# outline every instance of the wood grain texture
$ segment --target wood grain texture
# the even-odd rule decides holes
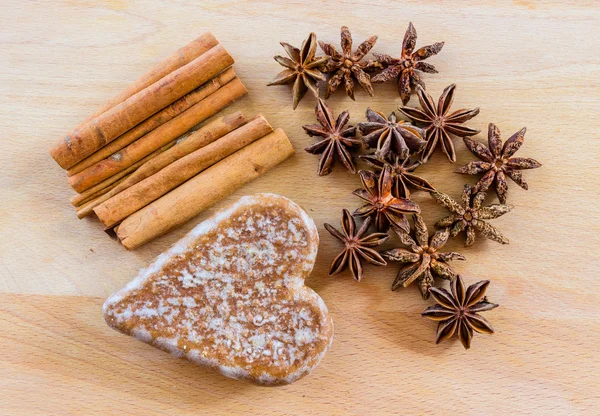
[[[151,1],[47,2],[6,0],[0,18],[0,124],[4,130],[0,146],[0,415],[84,414],[298,414],[346,415],[351,414],[597,414],[600,401],[598,253],[599,226],[600,86],[600,6],[594,1],[363,2],[357,1],[221,2]],[[434,345],[435,324],[419,317],[419,312],[432,302],[422,302],[415,286],[393,294],[389,289],[397,268],[366,268],[365,280],[357,285],[348,274],[328,278],[328,263],[341,247],[323,228],[323,222],[338,224],[341,208],[355,209],[361,202],[351,194],[359,179],[338,168],[326,178],[316,177],[317,158],[301,150],[314,141],[303,133],[300,125],[313,123],[313,100],[307,96],[293,112],[290,88],[265,86],[281,69],[271,56],[284,53],[279,40],[299,45],[311,30],[322,40],[339,44],[339,27],[348,24],[357,43],[373,34],[380,35],[375,50],[397,56],[409,20],[416,26],[419,46],[446,40],[442,53],[429,60],[441,73],[424,77],[431,95],[438,96],[447,84],[458,83],[455,107],[481,107],[481,112],[470,125],[485,131],[489,121],[498,124],[504,139],[525,125],[529,129],[519,155],[539,159],[544,167],[524,173],[531,190],[525,191],[510,183],[509,200],[516,209],[493,222],[512,240],[507,247],[483,240],[466,250],[458,238],[447,247],[468,257],[454,266],[469,281],[490,278],[489,298],[502,306],[485,314],[498,332],[491,336],[476,336],[468,352],[457,342]],[[208,215],[243,195],[258,192],[279,192],[305,207],[318,225],[322,242],[315,270],[308,283],[326,300],[337,328],[332,349],[314,374],[291,386],[267,390],[231,380],[196,367],[108,329],[101,317],[102,300],[133,277],[146,264]],[[64,174],[47,153],[55,141],[154,64],[205,31],[212,31],[236,60],[236,72],[250,93],[224,113],[242,110],[248,117],[261,112],[275,128],[283,128],[296,148],[296,155],[184,226],[131,253],[107,237],[96,219],[77,220],[69,199],[72,194]],[[340,91],[329,102],[336,113],[349,108],[352,124],[362,120],[367,105],[389,114],[400,102],[393,85],[377,85],[374,98],[359,90],[354,103]],[[457,166],[451,166],[439,152],[419,172],[442,191],[458,198],[464,183],[475,179],[454,174],[453,169],[473,159],[459,141]],[[429,226],[444,213],[427,195],[415,194]]]

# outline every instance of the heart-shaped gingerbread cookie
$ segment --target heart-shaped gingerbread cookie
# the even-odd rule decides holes
[[[311,289],[303,285],[313,268],[318,248],[318,234],[314,223],[304,210],[287,198],[268,193],[243,197],[231,206],[198,225],[189,234],[160,256],[125,287],[108,298],[104,305],[104,319],[114,329],[199,364],[215,368],[228,377],[249,380],[260,384],[271,385],[291,383],[310,372],[322,359],[331,343],[333,335],[333,324],[323,300]]]

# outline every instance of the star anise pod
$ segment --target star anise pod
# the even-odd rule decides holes
[[[437,227],[451,227],[450,231],[452,238],[465,229],[466,233],[466,239],[465,246],[470,246],[474,243],[476,230],[489,239],[504,244],[508,244],[509,240],[497,229],[483,220],[498,218],[513,209],[513,205],[495,204],[483,207],[481,205],[486,195],[483,191],[475,193],[473,188],[469,185],[465,185],[462,197],[462,205],[447,195],[439,192],[430,192],[437,203],[451,211],[453,214],[440,220],[436,224]]]
[[[451,293],[442,288],[431,288],[430,292],[437,304],[427,308],[420,314],[427,318],[438,322],[436,344],[451,338],[457,332],[458,338],[465,349],[469,349],[474,331],[491,335],[494,331],[490,323],[477,313],[496,308],[500,305],[488,302],[485,293],[490,281],[486,280],[478,282],[470,286],[465,291],[465,285],[460,275],[451,284]]]
[[[414,26],[410,23],[404,37],[401,54],[400,58],[394,58],[385,54],[374,54],[378,60],[386,69],[371,79],[373,83],[379,83],[386,82],[397,77],[397,84],[399,93],[402,100],[403,104],[407,104],[410,98],[411,92],[418,84],[425,88],[424,82],[416,72],[416,70],[429,73],[436,73],[438,72],[433,65],[424,62],[422,61],[440,52],[445,42],[440,42],[414,50],[416,44],[417,34]]]
[[[421,157],[422,162],[427,162],[435,149],[439,142],[443,151],[451,162],[456,162],[456,156],[454,144],[449,134],[461,137],[476,135],[480,131],[461,125],[479,114],[479,108],[471,110],[461,109],[448,114],[453,101],[456,84],[453,84],[445,88],[438,101],[437,108],[432,97],[421,87],[417,85],[417,94],[422,110],[404,106],[398,109],[410,119],[425,127],[425,136],[427,143],[424,148]]]
[[[425,179],[412,173],[423,163],[419,161],[412,161],[408,158],[402,159],[395,155],[391,160],[388,158],[381,158],[374,154],[360,155],[359,158],[372,167],[376,172],[380,172],[386,165],[390,165],[393,181],[392,193],[394,197],[401,198],[405,198],[409,199],[411,194],[408,185],[426,191],[435,191],[435,188]]]
[[[349,120],[349,113],[347,110],[341,113],[336,120],[331,109],[323,100],[319,98],[315,110],[316,117],[320,124],[306,125],[302,127],[309,136],[321,136],[323,139],[305,149],[308,152],[314,154],[322,154],[318,168],[318,173],[321,177],[330,173],[336,156],[350,172],[356,173],[356,168],[351,153],[353,149],[361,147],[361,140],[354,138],[355,134],[356,128],[352,126],[345,127]]]
[[[420,213],[420,206],[414,202],[407,199],[394,197],[391,192],[393,181],[390,167],[385,165],[379,176],[372,172],[363,170],[359,171],[360,178],[364,189],[357,189],[353,193],[367,203],[355,211],[354,215],[361,217],[375,217],[375,226],[378,231],[385,232],[389,229],[390,225],[407,232],[410,230],[405,214],[412,213]]]
[[[357,126],[362,134],[364,142],[368,147],[376,149],[376,154],[381,157],[387,157],[393,155],[397,155],[403,159],[407,158],[410,153],[415,153],[419,151],[425,146],[426,142],[423,138],[423,130],[413,125],[407,121],[397,119],[393,111],[387,119],[382,113],[374,111],[370,108],[367,108],[366,113],[367,122],[360,122]]]
[[[414,240],[409,234],[396,230],[403,244],[407,245],[411,249],[396,248],[382,253],[384,258],[388,260],[401,263],[406,265],[401,267],[392,285],[392,290],[396,290],[401,287],[406,287],[415,281],[417,281],[423,299],[427,299],[429,295],[429,289],[434,283],[434,277],[449,280],[455,279],[456,274],[447,262],[455,259],[466,260],[461,254],[453,252],[442,253],[437,251],[444,246],[448,240],[450,233],[448,229],[437,230],[430,239],[426,225],[420,215],[414,213]]]
[[[309,37],[303,42],[301,50],[285,42],[280,42],[290,58],[277,55],[274,58],[279,64],[287,68],[276,76],[267,86],[288,84],[293,83],[293,109],[296,109],[299,102],[304,96],[308,89],[317,97],[319,96],[317,81],[326,81],[325,75],[318,68],[329,60],[326,56],[315,58],[316,47],[317,45],[315,33],[310,33]]]
[[[368,234],[366,233],[371,223],[371,218],[367,218],[358,230],[356,230],[356,224],[354,219],[348,210],[344,209],[342,213],[341,226],[342,230],[341,232],[329,224],[323,224],[329,233],[344,243],[345,247],[334,259],[330,265],[329,276],[339,273],[348,266],[356,281],[360,281],[363,275],[363,271],[361,259],[376,265],[383,266],[387,264],[379,252],[373,249],[373,247],[379,246],[389,238],[388,233],[376,233]]]
[[[490,122],[488,130],[488,147],[481,143],[469,138],[463,138],[465,144],[473,154],[479,157],[482,161],[474,161],[460,168],[455,172],[470,175],[484,174],[476,185],[478,191],[486,191],[495,180],[495,188],[500,202],[506,203],[508,186],[506,179],[506,175],[524,189],[528,190],[528,186],[522,175],[521,170],[538,168],[542,165],[536,160],[529,158],[512,157],[524,142],[525,127],[509,138],[503,145],[500,136],[500,130]]]
[[[370,76],[364,71],[371,71],[383,68],[381,64],[375,60],[361,61],[364,57],[374,46],[377,40],[377,36],[372,36],[362,43],[359,46],[353,54],[352,51],[352,38],[348,27],[342,25],[341,32],[341,45],[342,51],[340,54],[332,44],[319,41],[319,44],[324,53],[329,56],[329,61],[322,66],[322,70],[327,73],[334,72],[333,76],[328,81],[325,99],[328,99],[332,93],[336,91],[343,80],[347,95],[354,100],[354,78],[368,92],[370,96],[374,96],[374,92],[371,84]]]

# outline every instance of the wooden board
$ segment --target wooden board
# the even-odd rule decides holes
[[[0,167],[0,415],[74,414],[298,414],[597,414],[600,399],[598,262],[600,183],[597,167],[600,154],[598,119],[600,112],[600,8],[595,1],[432,2],[332,1],[257,2],[173,1],[26,2],[11,0],[3,2],[0,29]],[[97,219],[78,221],[68,201],[72,193],[61,170],[47,154],[54,141],[152,65],[204,31],[211,30],[237,60],[236,70],[251,94],[228,110],[243,110],[249,117],[259,112],[287,132],[298,152],[293,158],[214,207],[222,208],[244,194],[267,191],[286,195],[305,207],[317,222],[322,240],[316,268],[308,282],[327,302],[337,327],[333,347],[314,374],[289,387],[266,389],[234,381],[193,366],[109,329],[102,320],[101,305],[105,297],[126,283],[140,269],[214,210],[135,252],[128,252],[104,234]],[[469,124],[485,131],[489,122],[497,123],[505,138],[524,126],[529,129],[519,156],[538,158],[544,167],[524,173],[531,190],[525,191],[511,183],[509,199],[516,209],[493,223],[512,240],[508,247],[480,239],[474,248],[464,249],[460,237],[447,246],[469,258],[453,265],[470,282],[490,278],[489,298],[502,306],[485,314],[498,332],[492,336],[476,336],[468,352],[456,341],[434,345],[435,324],[418,316],[426,305],[414,287],[394,293],[389,290],[397,267],[367,268],[365,280],[358,285],[348,274],[327,277],[328,263],[341,247],[323,228],[324,221],[338,225],[341,209],[360,206],[351,191],[359,186],[358,178],[340,169],[324,179],[316,176],[317,158],[302,149],[314,141],[303,133],[300,125],[313,123],[313,101],[309,96],[292,112],[289,88],[264,86],[280,69],[271,56],[284,53],[279,40],[299,45],[311,30],[323,40],[339,45],[339,27],[348,24],[357,43],[374,34],[380,35],[375,51],[397,55],[409,20],[418,29],[418,46],[446,40],[442,53],[429,60],[440,74],[424,76],[429,90],[436,98],[449,83],[458,83],[455,108],[480,106],[482,113]],[[329,101],[336,113],[349,108],[352,122],[362,121],[367,106],[388,113],[400,104],[394,85],[378,85],[374,99],[358,90],[355,103],[340,91]],[[454,168],[474,159],[458,140],[458,163],[454,167],[439,153],[419,171],[442,191],[458,198],[464,183],[473,179],[452,173]],[[426,194],[415,195],[430,226],[445,213]]]

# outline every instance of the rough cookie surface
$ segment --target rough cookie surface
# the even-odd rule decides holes
[[[304,284],[304,280],[312,270],[318,246],[318,235],[313,222],[303,210],[288,199],[276,195],[260,194],[242,199],[229,208],[201,224],[170,250],[161,256],[126,287],[109,298],[105,304],[105,319],[110,326],[179,356],[183,356],[197,363],[215,367],[228,377],[249,379],[262,384],[279,384],[292,382],[311,371],[323,357],[332,339],[333,326],[322,299]]]

